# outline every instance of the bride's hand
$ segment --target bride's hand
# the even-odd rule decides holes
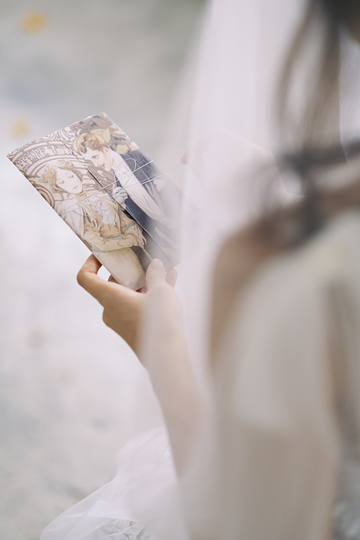
[[[140,328],[143,315],[152,297],[158,296],[162,304],[160,311],[164,310],[168,313],[162,313],[162,318],[168,323],[172,318],[170,313],[173,309],[176,317],[179,302],[173,289],[177,278],[177,273],[175,269],[170,270],[167,274],[161,261],[153,260],[146,272],[146,286],[140,293],[118,284],[111,276],[107,282],[96,274],[102,266],[92,254],[80,270],[77,277],[78,283],[103,305],[103,322],[125,340],[139,357],[140,351]]]
[[[181,472],[186,461],[190,446],[197,428],[200,412],[199,395],[188,354],[181,305],[173,289],[177,275],[176,269],[166,273],[161,261],[153,260],[146,273],[146,287],[143,292],[137,292],[118,284],[112,279],[105,281],[97,275],[101,265],[92,254],[78,273],[78,283],[100,302],[104,309],[103,319],[105,324],[123,337],[146,367],[155,393],[161,406],[172,446],[174,459],[177,470]]]

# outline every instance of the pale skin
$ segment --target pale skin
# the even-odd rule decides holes
[[[198,392],[189,359],[186,343],[181,306],[174,289],[178,273],[173,269],[166,273],[162,261],[154,259],[146,272],[146,287],[140,291],[135,291],[118,284],[111,276],[107,282],[97,275],[101,265],[92,254],[78,273],[78,283],[98,301],[104,309],[103,314],[103,322],[127,342],[148,371],[154,390],[161,405],[173,450],[175,463],[179,472],[183,467],[198,420],[199,402]]]

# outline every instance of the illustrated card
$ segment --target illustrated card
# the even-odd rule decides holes
[[[154,163],[139,148],[106,114],[102,113],[73,124],[50,135],[27,144],[9,154],[9,158],[65,222],[89,248],[96,257],[108,270],[118,282],[131,288],[138,289],[144,285],[145,271],[153,258],[161,258],[167,270],[179,263],[179,231],[182,194],[178,187],[158,169]]]

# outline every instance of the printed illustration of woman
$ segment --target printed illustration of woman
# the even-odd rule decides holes
[[[59,162],[52,166],[48,166],[41,178],[41,182],[49,184],[52,191],[59,193],[66,193],[71,196],[55,203],[55,209],[60,216],[85,243],[91,250],[100,262],[107,267],[112,274],[121,284],[134,288],[140,288],[144,282],[144,269],[141,264],[138,256],[132,248],[134,247],[143,250],[150,263],[151,258],[144,248],[146,241],[141,229],[138,224],[123,213],[119,205],[110,198],[108,194],[100,191],[89,194],[83,186],[83,176],[80,170],[75,167],[69,162]]]

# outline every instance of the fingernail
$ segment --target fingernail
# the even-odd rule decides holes
[[[153,259],[151,263],[151,268],[154,270],[162,270],[164,268],[163,265],[162,261],[158,259]]]

